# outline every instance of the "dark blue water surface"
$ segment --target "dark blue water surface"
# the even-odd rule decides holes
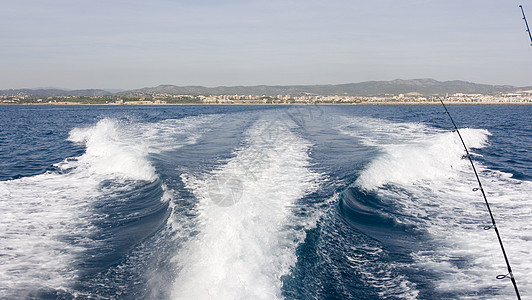
[[[456,140],[450,120],[440,105],[354,106],[0,106],[0,260],[0,299],[173,299],[207,298],[216,299],[511,299],[514,294],[510,282],[493,278],[505,270],[491,232],[478,229],[488,222],[482,200],[470,192],[475,183]],[[526,278],[531,271],[532,227],[519,223],[530,219],[532,167],[532,105],[450,105],[448,109],[470,146],[501,223],[524,298],[532,297],[532,280]],[[268,186],[268,182],[278,182],[278,188]]]

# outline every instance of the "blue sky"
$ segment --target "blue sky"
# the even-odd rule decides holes
[[[218,86],[223,85],[243,85],[334,84],[378,80],[429,78],[440,80],[461,80],[491,84],[532,85],[532,51],[518,5],[522,4],[532,20],[532,0],[375,0],[371,1],[317,0],[260,1],[168,0],[139,1],[111,0],[8,0],[3,2],[0,16],[0,89],[41,87],[130,89],[164,84]]]

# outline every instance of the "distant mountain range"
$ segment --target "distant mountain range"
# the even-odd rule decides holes
[[[456,80],[452,81],[439,81],[432,79],[418,79],[404,80],[399,79],[390,81],[370,81],[358,83],[327,85],[286,85],[228,86],[213,87],[193,86],[160,85],[156,87],[151,87],[114,93],[105,90],[97,89],[73,90],[49,89],[30,89],[0,90],[0,95],[8,96],[24,94],[30,96],[50,97],[55,96],[109,96],[113,95],[122,96],[140,94],[149,95],[156,94],[201,95],[268,95],[266,96],[307,94],[328,95],[374,96],[390,94],[395,95],[413,93],[427,96],[459,93],[472,94],[488,94],[509,93],[521,90],[532,90],[532,87],[518,87],[506,85],[488,85]]]

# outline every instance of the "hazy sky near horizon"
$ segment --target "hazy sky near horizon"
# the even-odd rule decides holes
[[[131,89],[165,84],[217,86],[247,85],[334,84],[378,80],[429,78],[440,80],[462,80],[489,84],[532,85],[532,49],[518,5],[522,4],[532,23],[532,0],[380,0],[368,1],[346,0],[226,0],[154,0],[150,1],[128,0],[8,0],[3,2],[0,14],[0,89],[37,87]]]

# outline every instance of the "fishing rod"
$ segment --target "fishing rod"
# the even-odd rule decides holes
[[[520,8],[523,16],[523,19],[525,23],[527,29],[526,32],[527,30],[531,43],[531,47],[532,45],[532,35],[530,31],[529,27],[522,5],[519,5]]]
[[[498,279],[510,278],[512,283],[518,300],[521,300],[520,294],[511,268],[510,263],[503,244],[501,236],[498,229],[496,225],[495,219],[492,212],[484,190],[481,183],[480,179],[468,149],[457,126],[442,99],[440,97],[440,101],[445,110],[445,112],[449,117],[454,127],[454,129],[457,133],[466,152],[466,155],[470,162],[472,168],[476,177],[478,184],[478,188],[474,188],[473,191],[477,191],[480,190],[484,199],[485,203],[491,219],[492,225],[484,227],[485,230],[494,229],[496,233],[499,243],[501,249],[504,257],[508,272],[508,274],[504,275],[499,275],[495,277]]]

